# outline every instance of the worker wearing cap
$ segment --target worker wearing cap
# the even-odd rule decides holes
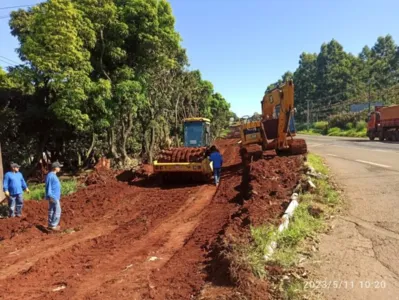
[[[9,217],[22,217],[23,199],[23,191],[30,192],[22,174],[19,171],[20,166],[15,163],[11,163],[10,168],[11,166],[11,171],[7,172],[5,175],[3,183],[3,188],[4,192],[8,199],[9,213]]]
[[[221,170],[223,163],[223,158],[216,147],[217,146],[212,146],[210,149],[211,154],[210,154],[209,158],[212,163],[213,161],[213,166],[215,185],[218,186],[219,184],[221,174]]]
[[[60,170],[62,166],[59,162],[54,162],[51,166],[51,170],[46,177],[45,186],[45,198],[49,201],[48,218],[48,228],[52,230],[60,230],[58,225],[60,221],[61,213],[61,207],[60,203],[61,193],[61,185],[59,180],[57,174]]]

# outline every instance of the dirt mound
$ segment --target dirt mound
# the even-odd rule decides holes
[[[111,169],[110,165],[111,167],[111,160],[106,158],[107,157],[104,157],[100,158],[96,165],[93,167],[97,170],[103,169],[107,170],[109,170]]]
[[[88,186],[98,184],[106,184],[109,182],[116,181],[116,175],[114,171],[113,170],[100,167],[96,169],[91,173],[87,176],[84,182],[86,186]]]
[[[230,287],[228,292],[225,288],[226,284],[214,284],[204,290],[200,299],[218,299],[217,294],[232,295],[242,294],[251,299],[268,299],[270,293],[267,281],[262,281],[254,276],[248,266],[243,265],[240,258],[242,254],[235,251],[232,245],[251,243],[250,226],[258,226],[266,223],[279,224],[281,216],[289,203],[289,198],[301,175],[303,162],[303,156],[278,157],[270,153],[264,153],[262,159],[256,158],[245,152],[240,155],[245,159],[242,163],[242,168],[240,172],[242,180],[239,187],[240,194],[235,196],[234,201],[242,202],[242,206],[238,207],[227,224],[223,227],[223,233],[210,247],[213,259],[208,266],[209,277],[215,282],[216,277],[221,278],[220,269],[225,270],[223,276]],[[235,299],[233,296],[226,299]]]
[[[123,197],[122,195],[128,191],[132,191],[125,183],[118,182],[114,179],[110,180],[108,176],[105,183],[91,185],[71,195],[61,198],[62,214],[60,226],[64,228],[77,225],[100,218],[109,210],[116,206],[117,202]],[[36,228],[42,226],[47,226],[48,201],[35,201],[25,201],[23,212],[24,216],[23,218],[0,219],[0,240],[9,239],[31,228]]]
[[[162,150],[160,154],[159,153],[158,161],[161,162],[200,162],[204,159],[207,148],[205,147],[194,147],[196,148],[188,147],[181,147],[179,148],[173,148],[165,150]]]
[[[278,156],[272,157],[268,159],[261,159],[250,164],[250,179],[251,198],[244,206],[248,209],[251,225],[256,226],[265,223],[265,219],[269,221],[278,219],[289,204],[291,194],[300,179],[301,169],[303,162],[303,156],[279,157]]]

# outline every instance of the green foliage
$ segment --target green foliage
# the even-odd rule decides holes
[[[45,197],[45,185],[43,184],[31,184],[29,185],[30,193],[25,193],[24,195],[24,199],[27,200],[35,200],[39,201],[44,199]],[[76,180],[62,180],[61,182],[62,190],[61,188],[62,196],[65,196],[73,193],[76,192],[78,188],[78,184]]]
[[[292,76],[295,86],[295,106],[297,110],[296,119],[300,122],[306,122],[306,116],[307,104],[316,110],[317,118],[326,118],[331,114],[336,114],[347,110],[350,105],[339,105],[340,102],[350,99],[354,102],[364,102],[369,96],[369,90],[372,99],[383,100],[385,104],[397,103],[399,98],[397,92],[388,92],[383,90],[395,88],[399,81],[399,50],[391,35],[379,37],[373,47],[365,46],[359,55],[355,56],[344,51],[343,46],[334,39],[327,43],[322,44],[318,53],[301,53],[299,59],[299,65],[293,73],[287,72],[282,76],[283,80],[279,79],[276,83],[282,83],[284,79]],[[344,128],[335,124],[329,127],[336,127]],[[274,87],[272,83],[268,88]]]
[[[305,299],[307,298],[303,296],[306,294],[305,285],[303,281],[298,279],[293,279],[289,281],[285,281],[283,285],[283,289],[284,299],[291,300],[300,300]]]
[[[310,130],[305,129],[305,130],[298,131],[298,133],[302,134],[311,135],[322,135],[319,131],[312,128],[308,129]]]
[[[308,153],[307,158],[308,164],[314,168],[314,169],[322,174],[327,175],[328,173],[328,169],[326,165],[324,164],[323,159],[319,156],[315,154],[311,153]]]
[[[366,110],[361,112],[356,112],[342,113],[331,116],[330,116],[328,120],[329,128],[336,127],[343,129],[352,129],[357,122],[364,121],[368,114]]]
[[[318,121],[320,122],[315,122],[313,125],[314,128],[322,131],[326,130],[328,127],[328,122],[324,121]]]
[[[33,170],[45,149],[51,157],[60,158],[70,167],[82,167],[92,152],[113,157],[126,163],[129,156],[141,156],[151,162],[166,138],[174,137],[176,142],[182,139],[181,123],[184,117],[209,117],[212,122],[212,137],[221,136],[231,117],[230,106],[226,99],[214,90],[212,83],[203,79],[199,71],[189,71],[186,51],[181,44],[181,38],[175,27],[175,21],[169,1],[145,0],[48,0],[24,10],[12,11],[10,23],[11,32],[20,42],[18,53],[24,64],[8,69],[8,73],[0,71],[0,135],[3,145],[5,161],[18,160]]]
[[[340,134],[342,130],[338,127],[331,127],[333,128],[329,128],[328,131],[327,135],[332,136],[338,136]]]
[[[365,121],[361,120],[357,122],[356,123],[356,131],[364,131],[366,129],[367,125],[367,123]]]
[[[353,123],[349,122],[345,124],[345,129],[351,130],[351,128],[352,130],[354,126]]]

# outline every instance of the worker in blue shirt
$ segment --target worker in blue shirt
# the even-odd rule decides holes
[[[19,172],[20,166],[15,163],[11,163],[10,168],[11,166],[11,171],[7,172],[5,175],[3,183],[3,188],[4,192],[8,199],[9,213],[9,217],[22,217],[23,199],[23,191],[30,192],[22,174]]]
[[[57,231],[60,229],[58,223],[59,225],[61,214],[61,207],[60,203],[61,195],[61,185],[59,180],[57,174],[60,170],[62,166],[59,162],[54,162],[51,167],[51,170],[46,177],[45,186],[45,198],[49,201],[48,216],[48,228],[51,230]]]
[[[223,158],[216,146],[212,146],[210,149],[211,154],[210,154],[209,158],[212,163],[213,161],[213,166],[215,185],[218,186],[219,184],[221,174],[221,170],[223,163]]]

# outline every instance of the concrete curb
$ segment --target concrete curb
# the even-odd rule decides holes
[[[288,228],[289,224],[289,220],[293,217],[295,209],[299,206],[298,197],[299,197],[298,193],[293,193],[291,196],[291,201],[284,213],[282,217],[282,221],[278,228],[277,232],[274,233],[274,236],[277,236],[277,234],[282,232]],[[277,246],[277,242],[273,240],[267,248],[267,254],[263,255],[265,260],[269,260],[273,254]]]
[[[281,223],[278,228],[277,232],[275,232],[273,236],[275,237],[280,233],[287,229],[288,229],[290,219],[293,217],[295,209],[299,206],[299,201],[298,203],[299,194],[295,192],[291,195],[291,201],[284,213],[282,217]],[[272,256],[277,246],[277,243],[274,239],[267,248],[267,252],[264,256],[265,261],[269,260]],[[310,177],[307,177],[307,182],[310,189],[312,190],[316,188],[316,186],[312,181]],[[316,173],[313,168],[309,166],[314,173]],[[295,191],[298,189],[296,187]]]

